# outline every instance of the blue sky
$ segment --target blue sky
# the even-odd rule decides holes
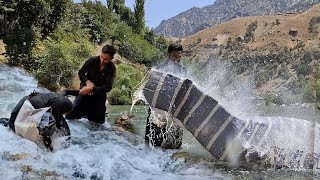
[[[146,25],[150,28],[154,28],[159,25],[162,20],[165,20],[170,18],[176,15],[193,7],[202,7],[213,4],[215,0],[146,0],[145,5],[145,15]],[[133,7],[135,0],[125,0],[127,6],[133,9]],[[74,2],[81,2],[81,0],[74,0]],[[106,2],[107,1],[103,0],[102,2]]]
[[[176,15],[193,7],[202,7],[213,4],[215,0],[146,0],[145,5],[145,15],[146,25],[151,28],[154,28],[159,25],[162,20],[165,20],[170,18]],[[133,10],[133,7],[135,0],[126,0],[126,5],[132,8]]]

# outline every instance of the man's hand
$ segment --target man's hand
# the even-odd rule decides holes
[[[92,93],[93,89],[93,87],[84,86],[80,91],[79,94],[82,95],[93,95],[93,91]]]
[[[94,83],[93,83],[89,80],[86,81],[86,86],[91,88],[94,87]]]

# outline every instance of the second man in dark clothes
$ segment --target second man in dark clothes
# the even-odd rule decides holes
[[[112,61],[113,58],[116,52],[116,48],[111,45],[105,45],[102,49],[100,56],[95,56],[88,58],[84,64],[81,68],[78,73],[81,82],[80,85],[80,92],[68,90],[64,91],[63,95],[76,95],[75,92],[79,93],[76,98],[73,104],[73,108],[71,112],[66,116],[66,119],[78,119],[84,116],[86,116],[89,121],[96,122],[101,124],[105,122],[106,102],[107,97],[106,93],[110,91],[112,88],[114,77],[115,79],[116,68]]]

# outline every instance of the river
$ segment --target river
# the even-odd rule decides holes
[[[40,148],[34,143],[20,137],[16,135],[6,127],[0,126],[0,179],[108,179],[112,180],[119,179],[171,179],[191,179],[267,179],[318,179],[318,172],[314,172],[303,170],[296,171],[283,169],[262,169],[258,167],[248,168],[234,168],[226,166],[226,164],[218,162],[193,138],[191,134],[185,131],[184,136],[184,142],[181,148],[176,150],[146,149],[144,143],[144,132],[146,113],[146,107],[142,106],[135,106],[132,112],[133,118],[129,121],[130,131],[124,130],[114,125],[115,120],[120,116],[119,114],[124,111],[129,111],[130,106],[111,106],[108,115],[108,122],[101,126],[89,123],[85,118],[78,121],[68,121],[72,134],[70,139],[60,139],[55,142],[55,152],[50,152]],[[38,87],[35,79],[24,71],[18,68],[13,68],[0,63],[0,117],[9,117],[12,109],[18,100],[24,96],[35,90],[42,92],[47,90]]]

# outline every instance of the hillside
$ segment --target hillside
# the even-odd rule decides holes
[[[281,90],[297,92],[307,84],[303,84],[312,78],[315,71],[315,67],[319,65],[320,51],[319,52],[320,42],[320,24],[320,3],[302,13],[290,14],[283,14],[267,16],[257,16],[237,18],[204,30],[180,40],[185,50],[185,56],[192,58],[193,62],[198,62],[198,64],[204,64],[219,59],[232,63],[234,68],[237,72],[239,78],[250,78],[254,79],[257,89],[264,94],[268,91],[272,91],[276,92]],[[311,33],[310,26],[311,19],[315,19],[318,21],[312,25],[313,29]]]
[[[300,12],[305,10],[320,2],[320,0],[270,0],[266,1],[246,0],[239,1],[237,0],[216,0],[213,4],[202,8],[197,8],[195,7],[188,10],[179,14],[178,15],[167,20],[162,21],[159,26],[155,28],[155,33],[175,37],[181,37],[193,34],[199,31],[226,21],[239,17],[252,16],[267,15],[271,15],[288,12],[289,13],[296,12]]]
[[[240,18],[236,18],[227,22],[218,25],[214,27],[203,30],[193,35],[187,37],[183,39],[182,43],[186,50],[188,51],[196,57],[202,59],[206,57],[214,49],[226,43],[228,38],[235,39],[244,37],[248,25],[256,21],[257,21],[257,28],[254,33],[254,41],[246,43],[246,47],[253,51],[260,49],[265,49],[265,51],[272,51],[276,50],[275,47],[285,47],[292,48],[300,42],[304,42],[308,46],[314,46],[319,47],[317,43],[319,39],[314,39],[308,29],[311,18],[316,16],[320,16],[320,4],[318,4],[303,13],[293,14],[287,14],[267,16],[256,16]],[[298,32],[296,36],[289,35],[289,30]],[[257,53],[261,53],[261,51],[256,51]],[[199,40],[200,42],[195,45]],[[271,46],[274,48],[269,48]]]

